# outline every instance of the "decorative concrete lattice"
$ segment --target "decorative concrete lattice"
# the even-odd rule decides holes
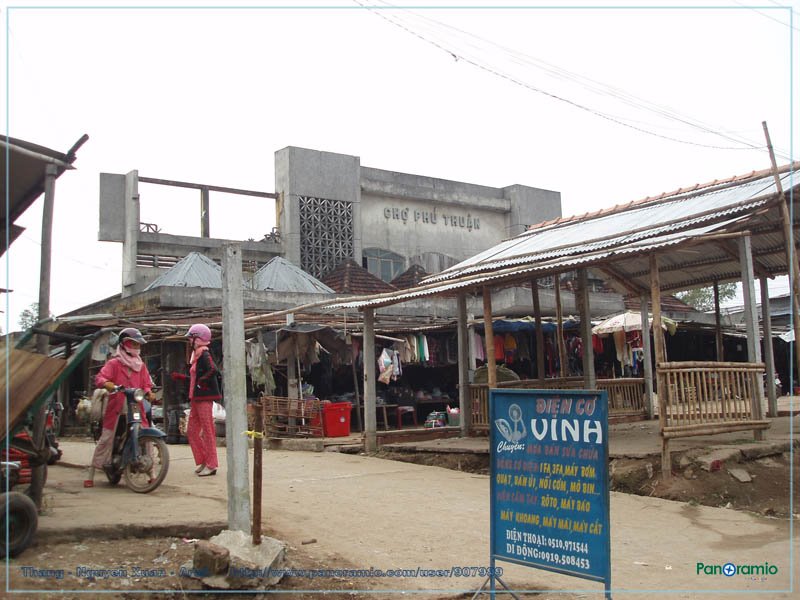
[[[350,202],[311,197],[299,196],[299,203],[301,240],[301,268],[312,276],[320,278],[338,265],[341,261],[353,257],[354,245],[354,234],[352,205]]]

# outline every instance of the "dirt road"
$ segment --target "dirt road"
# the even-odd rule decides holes
[[[264,462],[264,527],[295,549],[300,560],[326,568],[391,569],[443,569],[488,566],[489,514],[488,476],[346,454],[267,451]],[[794,537],[794,565],[790,565],[790,521],[657,499],[612,493],[611,506],[613,588],[626,591],[625,598],[647,597],[668,589],[671,597],[692,598],[702,589],[704,599],[729,598],[735,592],[747,591],[757,598],[789,598],[790,570],[798,568],[799,547]],[[154,493],[144,496],[101,484],[87,491],[81,487],[82,471],[62,466],[51,469],[46,490],[46,510],[40,521],[39,546],[58,540],[92,546],[96,538],[118,538],[133,535],[184,538],[225,526],[226,509],[224,448],[221,452],[222,465],[216,477],[200,479],[193,474],[188,446],[170,446],[172,463],[166,483]],[[481,577],[399,577],[390,579],[371,578],[340,589],[394,595],[408,591],[437,590],[433,597],[448,597],[478,589]],[[505,568],[504,580],[518,590],[543,591],[543,597],[564,598],[563,591],[592,597],[602,589],[598,584],[498,561]],[[723,563],[776,565],[777,573],[763,577],[708,575],[697,572],[697,566]],[[91,443],[64,442],[65,460],[84,465],[92,453]],[[74,571],[82,559],[80,548],[61,558],[48,557],[46,568]],[[9,563],[11,589],[27,587],[22,567],[31,565],[25,554]],[[313,580],[293,581],[294,589],[326,589]],[[65,580],[48,589],[66,589],[86,582]],[[177,571],[180,567],[166,550],[164,568]],[[112,552],[106,562],[95,557],[98,569],[114,567]]]

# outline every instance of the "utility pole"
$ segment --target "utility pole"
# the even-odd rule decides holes
[[[238,243],[223,244],[223,259],[222,268],[223,282],[222,299],[224,372],[223,377],[223,387],[226,404],[226,438],[228,521],[229,529],[248,533],[250,529],[250,503],[248,469],[248,456],[246,398],[245,350],[241,247]]]

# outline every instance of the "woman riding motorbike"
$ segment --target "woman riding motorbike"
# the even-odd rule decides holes
[[[155,396],[151,393],[152,381],[146,366],[140,356],[141,346],[147,342],[137,328],[126,328],[121,331],[118,337],[118,344],[115,355],[109,359],[95,378],[96,387],[103,387],[111,393],[118,385],[127,388],[139,388],[146,392],[146,397],[151,403]],[[94,474],[96,469],[101,469],[111,461],[114,437],[118,418],[125,405],[125,394],[120,391],[110,394],[103,418],[102,433],[97,443],[87,477],[83,484],[85,488],[94,487]],[[140,402],[140,408],[144,427],[149,427],[144,406]]]

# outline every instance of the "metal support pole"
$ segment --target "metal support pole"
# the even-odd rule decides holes
[[[243,295],[241,263],[241,246],[237,243],[227,243],[223,245],[222,280],[223,353],[225,361],[223,377],[223,386],[226,403],[226,449],[227,471],[228,513],[229,529],[247,532],[250,522],[250,503],[248,469],[248,442],[243,432],[247,431],[245,353]]]
[[[376,368],[374,322],[374,309],[368,306],[364,311],[363,343],[364,347],[364,372],[363,377],[365,436],[365,452],[375,452],[377,448],[376,390]]]

